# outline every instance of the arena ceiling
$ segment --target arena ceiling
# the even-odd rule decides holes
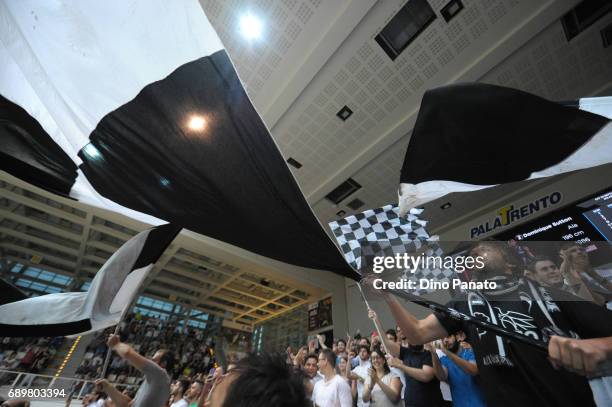
[[[612,80],[607,67],[612,66],[612,52],[603,46],[600,31],[612,22],[612,12],[606,15],[575,38],[567,40],[560,18],[581,1],[573,0],[460,0],[463,9],[447,23],[441,11],[451,0],[427,0],[437,16],[393,62],[374,39],[407,0],[374,1],[370,0],[272,0],[240,1],[200,0],[200,4],[226,47],[249,94],[286,159],[293,158],[301,164],[300,168],[290,167],[317,216],[324,224],[345,214],[381,206],[395,201],[400,170],[422,95],[427,89],[461,81],[479,81],[517,88],[561,102],[612,90]],[[239,29],[240,19],[247,13],[260,19],[262,25],[261,36],[256,40],[246,40]],[[354,180],[362,187],[336,205],[324,197],[349,178]],[[342,121],[336,115],[344,105],[354,111],[348,120]],[[470,207],[461,206],[463,211],[478,211],[479,199]]]
[[[109,257],[126,241],[148,226],[127,217],[58,197],[21,181],[0,171],[0,259],[46,270],[71,278],[69,286],[30,276],[26,278],[62,291],[79,289],[91,279]],[[276,275],[270,269],[262,273],[259,269],[245,267],[244,262],[220,260],[209,255],[213,250],[194,233],[183,231],[172,243],[158,262],[144,285],[142,295],[213,315],[250,327],[319,298],[326,292],[322,289],[293,281],[285,275]],[[11,273],[6,262],[1,275],[15,282],[24,276],[22,272]]]

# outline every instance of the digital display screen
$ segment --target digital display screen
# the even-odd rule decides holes
[[[592,241],[612,241],[612,190],[601,192],[576,203],[554,211],[535,220],[526,223],[498,234],[493,238],[497,240],[537,241],[574,241],[580,245],[584,245]]]
[[[505,231],[495,236],[494,240],[509,241],[516,245],[527,247],[534,246],[532,252],[536,254],[546,255],[556,258],[560,252],[550,244],[550,250],[538,250],[531,242],[556,242],[559,247],[574,242],[585,249],[593,265],[599,265],[610,264],[610,244],[605,242],[612,242],[612,189],[605,190],[531,221]]]

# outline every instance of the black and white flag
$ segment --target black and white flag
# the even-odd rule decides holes
[[[42,188],[92,205],[109,209],[154,225],[169,222],[273,259],[301,266],[333,271],[348,276],[354,276],[310,209],[279,150],[244,89],[228,55],[197,0],[170,2],[163,0],[56,1],[12,0],[0,2],[0,169]]]
[[[19,337],[32,336],[60,336],[86,333],[103,329],[117,324],[126,308],[130,305],[140,286],[156,262],[182,228],[168,224],[141,232],[129,240],[114,253],[96,274],[87,292],[72,292],[49,294],[6,303],[0,305],[0,330],[3,336]]]
[[[440,256],[444,254],[437,242],[439,236],[429,234],[426,228],[427,222],[419,217],[423,210],[414,208],[405,216],[400,216],[398,207],[388,205],[383,207],[372,209],[328,223],[347,263],[363,277],[373,273],[371,261],[373,257],[387,257],[392,258],[397,255],[411,254],[416,257],[418,253],[429,257]],[[408,281],[419,282],[422,278],[442,282],[447,282],[456,274],[453,269],[430,265],[399,269],[396,278]],[[414,288],[405,290],[414,295],[422,295],[432,291],[427,288],[420,288],[417,283]]]
[[[582,99],[573,106],[558,104],[519,90],[480,83],[452,85],[430,90],[424,94],[418,116],[407,149],[402,169],[398,193],[400,214],[404,215],[413,208],[453,192],[467,192],[511,182],[544,177],[605,164],[612,162],[612,97]]]

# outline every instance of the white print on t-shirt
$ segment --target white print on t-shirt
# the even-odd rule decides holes
[[[512,328],[516,332],[539,340],[539,336],[534,329],[538,327],[532,323],[535,319],[531,316],[513,310],[505,311],[499,307],[494,307],[497,312],[497,317],[501,325],[505,328]]]

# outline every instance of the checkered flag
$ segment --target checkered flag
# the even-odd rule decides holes
[[[356,270],[362,274],[366,272],[366,264],[362,264],[363,260],[375,256],[393,256],[397,254],[412,253],[422,250],[425,256],[443,256],[443,252],[437,243],[437,236],[430,236],[425,228],[427,221],[418,218],[423,209],[411,209],[408,215],[404,217],[399,217],[399,208],[391,205],[370,210],[328,223],[341,249],[346,261]],[[415,270],[403,270],[400,277],[407,280],[432,279],[443,281],[448,280],[454,275],[454,270],[432,267],[422,267]],[[431,291],[429,290],[415,289],[410,292],[418,296]]]

